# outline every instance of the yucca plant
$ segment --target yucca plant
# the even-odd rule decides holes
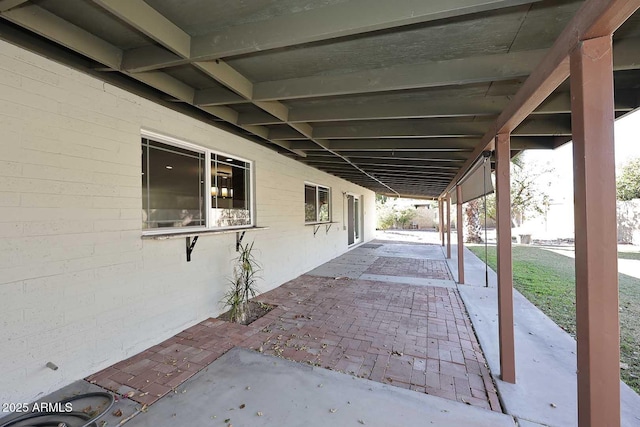
[[[244,245],[240,244],[238,257],[234,259],[233,272],[233,276],[229,280],[229,289],[225,294],[222,303],[229,308],[228,312],[230,321],[238,323],[245,323],[251,314],[250,309],[249,300],[253,297],[257,295],[257,286],[256,288],[257,275],[261,268],[259,264],[252,253],[254,242],[251,242]]]

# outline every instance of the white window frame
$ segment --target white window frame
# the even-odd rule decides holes
[[[305,194],[303,192],[305,199],[304,201],[306,205],[306,186],[310,186],[315,187],[315,197],[316,207],[315,216],[315,220],[311,221],[307,221],[305,217],[305,224],[319,224],[330,223],[332,220],[332,194],[331,187],[307,181],[304,181]],[[319,210],[320,206],[319,199],[319,189],[321,188],[327,190],[328,194],[328,212],[329,216],[328,220],[322,221],[319,220]]]
[[[211,219],[211,197],[208,191],[205,192],[205,226],[193,227],[171,227],[156,229],[143,229],[141,234],[146,235],[183,234],[186,232],[195,234],[207,231],[243,229],[255,227],[255,212],[256,208],[255,203],[254,161],[235,155],[188,142],[184,140],[158,133],[153,131],[141,129],[141,139],[144,138],[177,147],[203,153],[205,157],[205,169],[204,171],[205,189],[210,189],[212,185],[211,180],[211,169],[212,153],[219,156],[233,158],[249,164],[249,198],[250,224],[222,227],[213,226]]]

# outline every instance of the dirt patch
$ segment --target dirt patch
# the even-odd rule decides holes
[[[245,322],[242,322],[243,325],[248,325],[259,319],[268,313],[277,306],[257,301],[249,301],[249,307],[248,316]],[[225,321],[230,321],[229,311],[227,311],[216,318]]]

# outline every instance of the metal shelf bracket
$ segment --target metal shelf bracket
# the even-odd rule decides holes
[[[198,236],[194,236],[193,238],[189,237],[186,237],[186,254],[187,262],[191,262],[191,255],[198,239]]]

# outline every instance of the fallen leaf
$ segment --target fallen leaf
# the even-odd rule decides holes
[[[245,404],[241,404],[239,407],[239,409],[243,409],[247,406]]]
[[[257,412],[257,416],[263,416],[263,413],[261,412]]]
[[[116,417],[121,417],[123,414],[121,410],[119,409],[115,411],[111,414]]]
[[[364,425],[365,423],[365,421],[361,419],[358,420],[359,423]]]
[[[135,391],[131,391],[127,393],[126,392],[125,397],[126,397],[130,398],[134,396],[135,395]]]
[[[228,418],[224,420],[225,423],[229,423],[231,419],[229,418]]]
[[[250,390],[251,388],[252,387],[248,386],[247,385],[246,390]]]
[[[148,410],[148,406],[149,405],[145,404],[141,407],[140,411],[143,412],[147,412]]]
[[[338,409],[333,409],[333,408],[329,410],[331,413],[335,413],[337,410]]]
[[[553,408],[557,408],[557,405],[553,403],[550,403],[550,406]]]

